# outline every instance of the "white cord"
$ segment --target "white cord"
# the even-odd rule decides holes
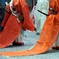
[[[13,15],[17,17],[17,12],[18,11],[14,11],[12,8],[13,6],[12,3],[13,5],[13,0],[11,0],[10,5],[10,9]],[[17,19],[17,21],[20,22],[18,18]]]

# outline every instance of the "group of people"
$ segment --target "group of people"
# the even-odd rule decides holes
[[[37,11],[38,10],[42,11],[42,12],[50,15],[52,14],[52,15],[55,15],[56,16],[56,20],[59,21],[58,19],[58,16],[59,16],[59,12],[58,12],[59,11],[59,6],[58,3],[59,3],[59,0],[37,0],[37,2],[34,8],[36,10],[33,12],[35,14],[33,16],[31,19],[35,19],[33,20],[34,23],[31,23],[32,21],[29,21],[29,23],[31,23],[33,25],[33,28],[31,27],[31,29],[29,28],[30,27],[30,25],[28,26],[25,24],[26,22],[24,23],[24,25],[23,25],[24,27],[21,29],[21,31],[18,37],[17,37],[17,40],[16,40],[13,42],[13,45],[24,45],[24,42],[22,42],[22,35],[24,35],[24,28],[26,30],[26,28],[30,30],[36,31],[37,34],[40,34],[41,30],[42,30],[43,25],[46,19],[48,16],[42,14]],[[5,5],[3,6],[4,8],[1,9],[1,6],[0,6],[0,10],[2,10],[2,12],[0,16],[0,31],[2,31],[3,30],[4,25],[3,26],[1,26],[2,23],[3,23],[4,17],[5,14],[4,13],[5,13],[5,11],[8,13],[10,11],[10,13],[12,13],[13,15],[17,17],[18,22],[20,22],[19,19],[22,21],[22,23],[24,22],[25,15],[23,15],[23,13],[21,12],[22,10],[21,10],[21,6],[20,6],[20,15],[21,15],[21,18],[17,12],[19,11],[18,9],[17,10],[15,10],[16,7],[14,8],[14,6],[13,3],[15,3],[16,0],[11,0],[10,3],[8,4],[7,3],[5,4],[5,1],[4,0],[0,0],[0,2],[4,1],[4,3],[3,4]],[[6,11],[4,8],[7,8],[8,7],[9,10]],[[3,14],[3,17],[1,17],[1,15]],[[52,3],[52,1],[54,2]],[[25,27],[24,25],[26,25]],[[26,11],[29,12],[29,11]],[[26,1],[24,0],[26,2]],[[0,4],[2,4],[0,3]],[[55,4],[55,3],[57,3]],[[8,6],[6,7],[6,6]],[[43,5],[44,4],[44,5]],[[8,12],[7,11],[8,11]],[[29,17],[29,16],[28,16]],[[33,29],[34,29],[34,30]],[[58,48],[59,48],[59,47]]]

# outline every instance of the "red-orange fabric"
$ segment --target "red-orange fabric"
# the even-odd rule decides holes
[[[21,51],[7,52],[0,52],[0,55],[11,56],[22,56],[29,55],[40,54],[46,52],[51,46],[55,41],[57,37],[59,30],[59,20],[58,16],[59,18],[59,13],[55,14],[51,14],[47,17],[44,25],[39,38],[38,39],[38,40],[33,48],[28,50]],[[58,6],[59,8],[58,3],[59,5],[58,1],[59,0],[51,0],[50,3],[50,5],[54,10],[59,12],[59,9]],[[55,6],[57,7],[54,7]]]
[[[16,10],[23,13],[24,17],[24,22],[19,22],[17,21],[17,17],[16,17],[13,15],[11,14],[13,13],[9,14],[6,12],[5,11],[5,15],[1,25],[5,28],[0,32],[0,48],[3,48],[9,45],[13,42],[20,32],[20,31],[23,27],[25,30],[27,29],[31,31],[34,31],[34,25],[29,16],[28,6],[27,5],[25,1],[26,0],[14,0],[13,4],[14,4],[13,8],[14,6]],[[10,5],[8,5],[7,4],[6,9],[9,13],[10,11],[11,13],[10,9]],[[20,5],[21,7],[22,8],[19,7]],[[17,7],[16,8],[16,6],[17,6]]]
[[[6,10],[9,12],[5,12],[4,18],[1,25],[4,27],[11,14],[7,13],[12,11],[10,11],[10,8],[8,4],[6,7]]]

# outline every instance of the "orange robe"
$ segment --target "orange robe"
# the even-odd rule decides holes
[[[0,48],[2,48],[5,47],[11,44],[17,36],[18,36],[20,31],[23,28],[24,30],[28,29],[28,30],[30,30],[30,31],[34,31],[34,25],[33,22],[31,20],[29,15],[29,10],[28,10],[28,7],[27,4],[25,0],[13,0],[13,8],[15,8],[16,11],[21,12],[23,13],[23,16],[24,16],[24,21],[23,22],[21,21],[19,22],[17,21],[17,17],[14,16],[11,12],[11,10],[10,10],[10,5],[8,5],[6,6],[6,9],[9,13],[5,12],[5,15],[1,25],[5,28],[0,32]],[[9,14],[10,13],[10,14]]]

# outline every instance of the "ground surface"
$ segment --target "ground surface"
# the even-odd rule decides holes
[[[36,42],[39,37],[40,36],[35,34],[37,33],[33,32],[26,31],[24,35],[26,36],[23,36],[23,42],[26,44],[23,46],[11,46],[1,49],[0,50],[1,51],[12,51],[25,50],[31,48]],[[18,56],[14,57],[2,56],[0,54],[0,59],[59,59],[59,50],[48,50],[46,53],[38,55],[26,56]]]

